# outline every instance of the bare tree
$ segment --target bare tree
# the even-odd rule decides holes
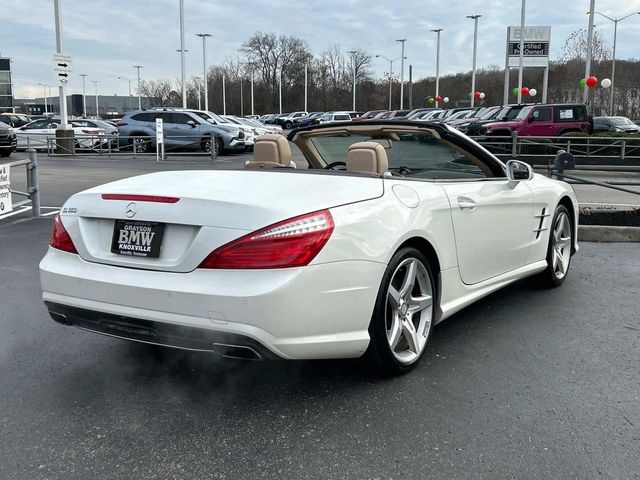
[[[560,60],[566,63],[573,60],[586,61],[588,46],[588,29],[580,29],[571,33],[563,45],[560,57]],[[602,62],[610,59],[610,49],[606,42],[603,40],[602,36],[598,30],[594,28],[592,46],[592,58],[594,62]]]
[[[168,106],[173,104],[170,101],[172,90],[171,81],[167,79],[158,79],[156,80],[145,80],[141,82],[141,91],[142,95],[152,99],[152,103],[154,103],[158,106]]]

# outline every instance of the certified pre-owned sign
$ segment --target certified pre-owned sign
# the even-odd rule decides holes
[[[10,185],[10,167],[7,165],[0,165],[0,216],[7,213],[11,212],[13,208],[12,203]]]

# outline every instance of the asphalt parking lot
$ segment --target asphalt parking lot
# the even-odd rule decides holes
[[[412,374],[389,380],[370,375],[357,361],[244,363],[222,361],[210,355],[168,351],[161,354],[146,346],[110,339],[53,323],[40,300],[37,265],[46,250],[53,217],[33,219],[20,215],[0,222],[0,330],[0,479],[279,478],[283,479],[350,478],[366,479],[429,478],[640,478],[640,319],[637,292],[640,252],[638,244],[583,244],[565,284],[557,290],[533,290],[521,281],[481,301],[436,328],[424,360]],[[59,159],[41,161],[42,205],[59,206],[72,192],[118,178],[159,169],[210,168],[207,163]],[[245,156],[221,157],[215,168],[241,166]]]

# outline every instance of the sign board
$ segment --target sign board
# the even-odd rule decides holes
[[[61,86],[65,86],[70,82],[72,71],[72,59],[70,56],[59,53],[53,53],[53,61],[54,81]]]
[[[13,210],[11,193],[10,186],[10,167],[7,165],[0,165],[0,216],[7,213],[11,212]]]
[[[549,63],[549,48],[551,31],[551,27],[528,26],[524,28],[524,44],[523,67],[548,67]],[[507,47],[508,67],[518,67],[519,63],[521,32],[520,26],[511,26],[507,28]]]
[[[164,143],[163,128],[163,119],[161,118],[156,118],[156,140],[157,144],[161,144]]]

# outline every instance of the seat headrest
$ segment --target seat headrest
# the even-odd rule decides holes
[[[254,160],[247,165],[248,168],[270,168],[279,166],[286,167],[292,166],[292,153],[288,141],[285,136],[277,134],[265,134],[255,138],[254,145]],[[262,164],[262,167],[257,166]]]
[[[384,147],[379,143],[371,141],[353,143],[348,150],[346,162],[347,166],[347,171],[359,173],[368,173],[383,174],[388,171],[388,158]]]

